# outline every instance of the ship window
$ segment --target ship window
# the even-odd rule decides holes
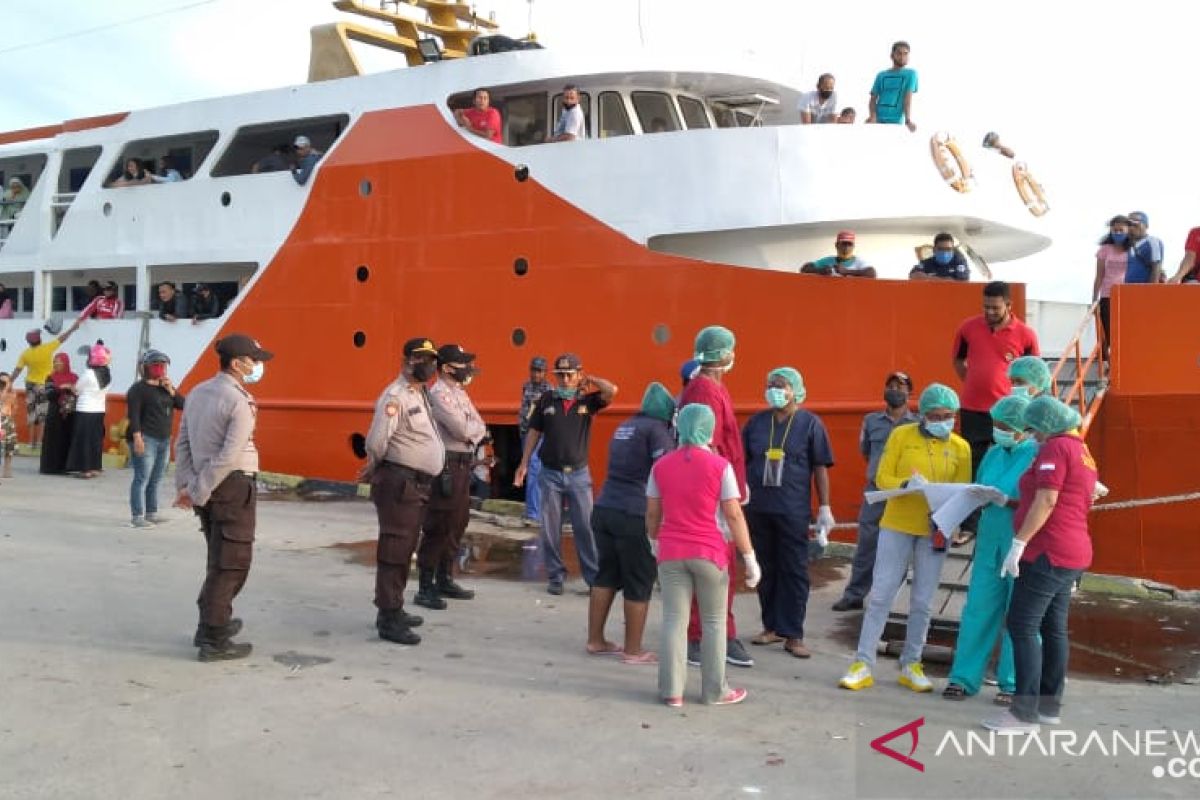
[[[147,172],[162,179],[155,183],[174,182],[168,179],[168,168],[180,174],[178,179],[183,180],[191,178],[201,166],[218,140],[218,132],[214,130],[203,131],[134,141],[127,144],[113,165],[108,177],[110,182],[120,177],[128,160],[138,160]]]
[[[223,177],[287,169],[280,160],[290,156],[295,138],[302,135],[307,137],[315,150],[326,153],[348,126],[349,118],[347,114],[277,121],[241,127],[212,170],[212,177]]]
[[[509,96],[503,99],[506,112],[504,116],[505,141],[512,146],[522,146],[542,143],[547,140],[548,130],[547,104],[548,94],[543,92],[527,95]]]
[[[703,102],[697,99],[681,95],[677,98],[687,129],[698,129],[711,127],[705,109]]]
[[[101,153],[101,147],[96,146],[66,150],[63,154],[63,161],[59,176],[58,189],[58,194],[72,194],[78,192],[82,187],[99,157]]]
[[[136,311],[136,270],[132,267],[119,267],[100,270],[68,273],[60,272],[48,272],[53,284],[57,284],[61,276],[65,282],[70,274],[71,285],[53,285],[51,296],[51,312],[80,312],[97,296],[89,290],[89,283],[94,281],[99,285],[111,280],[117,283],[120,298],[124,304],[126,312]]]
[[[599,115],[598,122],[599,138],[605,138],[630,135],[634,133],[627,113],[622,95],[618,92],[609,91],[600,93],[598,100],[598,109]]]
[[[592,128],[591,125],[591,109],[590,94],[579,90],[579,104],[582,109],[585,119],[585,131],[590,137]],[[562,110],[562,94],[560,93],[554,96],[551,123],[551,134],[558,120]]]
[[[38,182],[45,167],[47,157],[43,154],[30,154],[0,159],[0,189],[7,191],[9,180],[15,177],[20,179],[27,189],[32,190]]]
[[[675,131],[680,129],[678,118],[673,104],[669,95],[661,92],[643,92],[632,92],[631,96],[643,133],[653,133]]]
[[[14,314],[18,317],[31,317],[34,304],[34,297],[32,285],[34,277],[33,272],[16,272],[7,272],[0,277],[0,286],[4,288],[4,293],[0,295],[0,306],[6,298],[11,301]]]
[[[746,127],[753,127],[759,124],[756,119],[754,114],[740,109],[735,109],[720,103],[713,103],[712,108],[713,114],[719,128]]]
[[[241,291],[257,270],[257,264],[250,262],[233,262],[227,263],[152,265],[148,271],[150,310],[156,316],[161,306],[158,290],[160,283],[169,282],[186,298],[189,308],[196,296],[196,286],[201,283],[207,285],[219,301],[222,316],[226,313]]]

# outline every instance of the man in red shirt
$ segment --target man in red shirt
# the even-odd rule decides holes
[[[91,318],[99,320],[118,319],[123,318],[124,308],[123,302],[119,297],[119,286],[113,281],[106,281],[102,288],[101,294],[95,297],[81,312],[79,317],[82,321]]]
[[[1200,253],[1200,226],[1189,230],[1184,247],[1185,253],[1176,273],[1168,282],[1174,284],[1200,282],[1200,267],[1197,263],[1197,258]]]
[[[455,117],[459,125],[474,134],[490,140],[498,144],[502,144],[502,121],[498,110],[490,106],[490,91],[484,88],[477,88],[474,93],[472,109],[455,110]]]
[[[1019,357],[1040,354],[1036,333],[1012,314],[1010,286],[1001,280],[986,284],[983,290],[983,315],[963,321],[956,334],[952,354],[954,368],[961,381],[961,433],[971,446],[973,475],[992,440],[992,423],[989,410],[1002,397],[1011,393],[1012,389],[1007,373],[1009,363]]]
[[[695,341],[695,358],[700,364],[699,373],[688,382],[680,397],[679,408],[691,403],[704,404],[712,410],[716,420],[711,450],[731,462],[744,505],[749,499],[746,478],[745,457],[740,429],[735,415],[731,395],[723,383],[723,375],[733,367],[735,338],[731,331],[721,326],[709,326],[700,331]],[[731,579],[728,599],[726,660],[731,664],[746,667],[753,667],[753,660],[737,638],[732,608],[736,582]],[[688,629],[688,662],[696,667],[700,664],[701,627],[697,602],[693,597]],[[734,546],[730,539],[729,546],[732,554]]]

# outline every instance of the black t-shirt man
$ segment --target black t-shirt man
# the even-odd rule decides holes
[[[609,404],[598,391],[578,396],[571,400],[562,400],[555,391],[546,391],[536,402],[530,420],[530,429],[540,432],[542,439],[540,458],[544,468],[557,471],[587,467],[591,427],[594,415]]]

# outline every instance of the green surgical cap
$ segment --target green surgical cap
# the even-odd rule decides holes
[[[1026,426],[1044,434],[1054,435],[1064,433],[1079,427],[1081,420],[1080,414],[1069,406],[1048,395],[1041,395],[1031,401],[1024,412],[1024,421]]]
[[[680,411],[676,423],[679,439],[681,445],[707,445],[712,441],[715,425],[715,417],[712,411],[707,405],[696,403],[685,405]]]
[[[702,363],[714,363],[722,361],[732,353],[735,346],[735,336],[729,329],[716,325],[703,328],[695,339],[694,358]]]
[[[1024,356],[1014,360],[1009,366],[1008,375],[1009,379],[1019,378],[1037,389],[1041,394],[1050,391],[1051,376],[1049,368],[1043,360],[1036,356]]]
[[[773,369],[768,375],[768,381],[778,377],[787,381],[791,386],[795,396],[795,403],[802,403],[806,396],[806,389],[801,374],[794,368],[785,366]]]
[[[1026,430],[1026,426],[1023,415],[1030,401],[1027,397],[1016,395],[1002,397],[990,410],[990,415],[994,421],[1001,422],[1018,431]]]
[[[942,408],[957,412],[959,408],[959,399],[955,391],[949,387],[938,383],[933,383],[923,390],[919,399],[919,410],[923,415],[936,408]]]
[[[666,388],[659,382],[652,382],[646,387],[641,403],[641,413],[663,421],[670,422],[675,412],[675,403],[673,398]]]

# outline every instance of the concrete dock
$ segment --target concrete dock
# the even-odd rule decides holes
[[[95,481],[37,476],[35,459],[19,458],[15,478],[0,482],[0,798],[401,798],[1086,797],[1200,797],[1200,752],[1179,754],[1173,734],[1200,736],[1200,686],[1178,682],[1120,681],[1073,674],[1059,734],[1046,727],[1030,753],[963,751],[982,717],[994,714],[991,688],[961,703],[913,693],[895,684],[896,662],[881,660],[874,689],[852,694],[835,686],[850,659],[859,616],[831,612],[845,567],[821,567],[809,607],[807,641],[815,656],[802,662],[775,648],[753,648],[754,669],[729,668],[729,681],[751,691],[743,705],[717,708],[698,704],[699,672],[694,669],[683,709],[668,709],[656,701],[656,670],[584,654],[587,597],[577,591],[549,597],[541,583],[464,576],[479,596],[424,615],[421,646],[408,648],[381,642],[374,633],[373,570],[340,545],[374,539],[375,516],[368,502],[260,502],[254,570],[235,608],[256,651],[245,661],[201,665],[191,644],[205,555],[194,516],[169,508],[169,522],[148,531],[127,528],[129,471],[111,470]],[[744,642],[759,630],[756,596],[742,593],[735,608]],[[911,722],[919,738],[906,733],[884,745],[920,764],[921,770],[871,749],[870,742]],[[1139,743],[1139,753],[1109,751],[1114,731]],[[656,649],[661,608],[655,596],[646,641]],[[621,638],[619,603],[608,636]],[[1200,652],[1193,629],[1179,643]],[[1063,750],[1067,731],[1075,733],[1074,749]],[[1091,733],[1098,743],[1078,752]]]

